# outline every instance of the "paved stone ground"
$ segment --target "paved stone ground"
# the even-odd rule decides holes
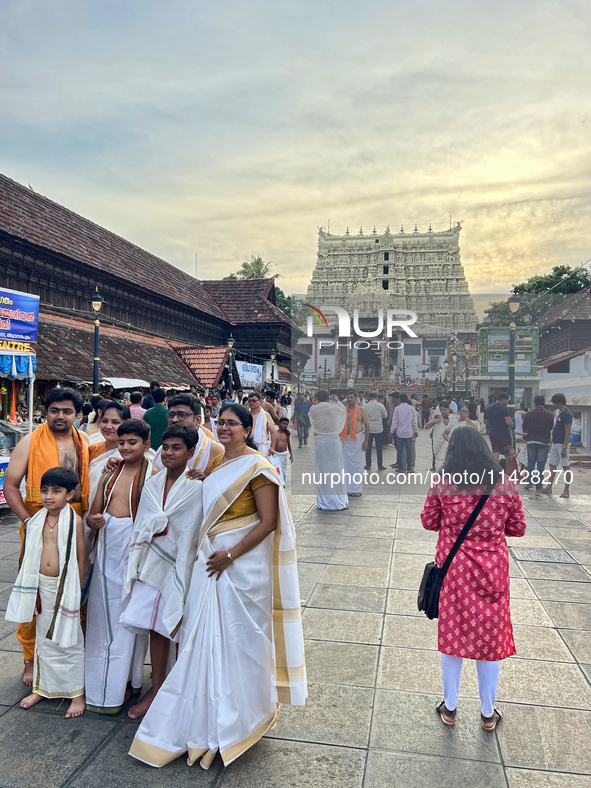
[[[435,622],[429,622],[416,610],[416,595],[424,564],[433,556],[436,536],[421,530],[418,516],[425,496],[403,494],[393,487],[391,494],[353,499],[348,512],[321,513],[310,496],[290,495],[297,529],[310,696],[305,709],[282,707],[280,724],[269,735],[225,771],[217,758],[209,772],[187,766],[183,758],[161,770],[152,769],[126,756],[136,726],[123,715],[110,720],[90,714],[66,722],[64,704],[46,700],[25,712],[17,704],[27,692],[20,680],[22,658],[12,623],[0,622],[0,788],[118,788],[207,786],[228,788],[333,786],[337,788],[452,788],[591,788],[591,500],[588,472],[580,470],[569,501],[524,492],[529,527],[525,538],[510,540],[513,546],[556,550],[568,563],[511,560],[512,612],[518,655],[502,663],[498,700],[505,717],[493,735],[480,730],[475,665],[466,662],[457,725],[451,729],[442,727],[433,708],[442,695]],[[0,516],[0,608],[5,609],[16,569],[19,544],[15,519],[8,512]],[[417,467],[428,466],[428,439],[422,432],[418,445]],[[304,464],[312,465],[312,446],[298,451]],[[393,463],[393,450],[385,451],[385,458]]]

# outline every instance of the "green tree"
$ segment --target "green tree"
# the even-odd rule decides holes
[[[252,255],[249,259],[243,262],[239,271],[223,278],[227,280],[236,279],[243,279],[266,278],[273,276],[275,279],[281,276],[278,274],[271,274],[271,271],[275,264],[269,261],[264,261],[260,255]]]
[[[567,296],[578,292],[584,288],[591,285],[591,276],[587,270],[581,267],[573,268],[567,265],[554,266],[550,274],[533,276],[525,282],[514,286],[514,291],[523,297],[522,303],[517,321],[521,324],[523,316],[529,315],[533,323],[551,307],[561,302]],[[511,321],[511,314],[506,300],[496,302],[492,302],[489,308],[484,311],[491,318],[493,326],[507,326]]]
[[[286,295],[282,289],[275,285],[275,294],[276,306],[284,312],[287,316],[291,318],[292,306],[292,296]]]

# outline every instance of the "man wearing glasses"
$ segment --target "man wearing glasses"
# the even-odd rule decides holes
[[[204,432],[201,426],[202,420],[202,405],[192,394],[178,394],[169,400],[168,415],[168,425],[179,423],[188,426],[193,426],[198,430],[199,439],[193,455],[186,464],[188,469],[203,471],[206,475],[214,458],[225,451],[223,446],[212,439]],[[161,447],[156,452],[153,463],[153,475],[164,469],[161,459]]]

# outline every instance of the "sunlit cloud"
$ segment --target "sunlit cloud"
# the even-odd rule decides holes
[[[445,229],[451,220],[462,221],[461,258],[473,293],[506,293],[512,284],[562,263],[575,264],[591,256],[589,237],[591,206],[591,102],[588,97],[591,57],[586,38],[591,12],[584,4],[447,3],[301,2],[288,8],[272,2],[229,2],[215,8],[178,0],[90,3],[7,2],[0,39],[3,78],[0,87],[0,170],[194,274],[195,252],[202,278],[225,276],[253,253],[275,262],[286,291],[305,292],[315,261],[317,227],[330,225],[337,232],[406,227]]]

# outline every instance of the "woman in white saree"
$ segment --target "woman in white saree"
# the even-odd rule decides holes
[[[155,699],[136,734],[130,750],[132,756],[152,766],[161,767],[187,752],[189,766],[201,758],[201,766],[207,770],[218,750],[226,766],[254,744],[277,722],[279,704],[304,705],[307,694],[294,526],[277,470],[251,446],[252,417],[245,407],[235,403],[223,405],[218,421],[218,437],[226,452],[215,458],[203,487],[203,517],[198,550],[182,624],[178,660]]]

